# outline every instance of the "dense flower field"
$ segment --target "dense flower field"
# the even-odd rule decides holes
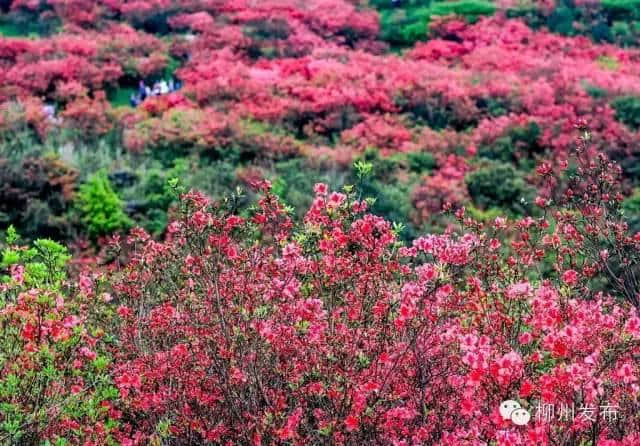
[[[381,169],[363,186],[378,199],[373,211],[406,225],[405,238],[442,224],[439,214],[442,203],[465,204],[479,217],[495,216],[496,210],[522,216],[531,206],[515,204],[521,197],[529,202],[538,186],[530,172],[538,161],[566,155],[572,144],[572,125],[578,118],[589,121],[594,149],[622,163],[628,196],[636,184],[637,130],[640,125],[640,49],[578,33],[585,21],[569,36],[532,26],[565,7],[535,9],[497,4],[494,16],[432,15],[415,45],[402,47],[383,41],[386,9],[378,12],[343,0],[305,2],[194,1],[184,2],[9,2],[5,23],[37,21],[40,33],[0,39],[0,128],[8,186],[1,189],[3,219],[24,228],[28,236],[47,235],[69,240],[107,234],[88,230],[72,193],[96,171],[104,170],[132,220],[156,235],[165,229],[170,202],[163,185],[170,176],[180,176],[186,184],[218,197],[261,177],[273,181],[278,195],[288,204],[300,210],[310,205],[313,184],[318,178],[337,188],[355,181],[354,160],[376,160]],[[124,106],[141,81],[151,82],[174,75],[185,87],[168,94],[150,97],[134,108]],[[599,5],[589,3],[571,10],[584,16]],[[631,14],[624,23],[612,11],[608,20],[636,27]],[[394,15],[409,14],[412,2],[390,10]],[[507,175],[507,184],[482,180]],[[116,219],[109,227],[126,227],[126,219]],[[38,174],[24,175],[35,162]],[[50,152],[59,158],[42,160]]]
[[[6,0],[0,8],[0,445],[95,445],[308,444],[633,446],[640,444],[640,169],[640,4],[637,0],[457,1],[382,0]],[[518,423],[501,403],[511,400],[531,419]]]

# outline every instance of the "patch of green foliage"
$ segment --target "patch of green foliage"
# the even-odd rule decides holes
[[[118,231],[126,229],[131,226],[132,222],[127,216],[124,211],[123,203],[112,187],[105,171],[100,171],[88,179],[88,181],[80,186],[77,195],[77,205],[81,220],[86,227],[89,235],[93,238],[111,234]]]
[[[3,440],[2,444],[21,444],[66,445],[71,444],[72,436],[57,437],[53,444],[38,433],[48,426],[53,412],[58,417],[80,423],[102,423],[107,432],[112,431],[119,423],[105,414],[105,403],[113,404],[120,394],[109,377],[108,367],[110,360],[100,341],[92,347],[96,352],[96,357],[81,368],[73,365],[69,358],[76,357],[88,333],[95,333],[99,327],[92,323],[99,318],[109,317],[109,310],[102,312],[94,319],[97,314],[95,309],[76,299],[77,295],[70,293],[66,270],[67,264],[71,257],[63,245],[48,239],[38,239],[29,246],[17,245],[19,237],[13,226],[8,228],[0,262],[0,272],[5,273],[10,267],[19,265],[24,268],[21,281],[17,282],[8,275],[0,275],[0,281],[6,285],[0,294],[0,308],[5,308],[7,303],[15,304],[21,294],[28,290],[35,291],[36,302],[21,304],[25,320],[56,321],[81,314],[87,318],[87,322],[73,328],[66,338],[52,342],[47,338],[38,336],[36,340],[31,342],[36,348],[27,352],[27,342],[20,327],[11,311],[0,313],[0,368],[4,371],[0,376],[0,409],[2,416],[0,427],[0,436]],[[87,386],[78,394],[59,390],[74,377],[78,378]],[[105,444],[115,444],[113,439],[107,434]],[[28,357],[29,367],[23,367],[24,359]]]
[[[274,167],[275,174],[272,178],[273,192],[289,207],[304,212],[308,209],[314,196],[313,187],[318,182],[326,183],[330,190],[340,190],[347,186],[354,186],[362,200],[366,199],[370,201],[369,211],[401,225],[404,229],[399,236],[409,239],[417,235],[419,229],[410,224],[410,215],[412,211],[411,191],[422,175],[432,170],[437,165],[429,152],[419,152],[383,157],[373,148],[366,151],[354,161],[352,168],[346,171],[338,169],[326,169],[322,170],[308,166],[305,160],[298,158],[277,162]],[[301,213],[298,217],[304,217]]]
[[[10,38],[35,38],[39,37],[43,34],[37,25],[38,24],[32,22],[18,23],[10,21],[0,21],[0,36]]]
[[[409,217],[413,208],[410,198],[412,188],[418,178],[417,176],[407,181],[400,180],[396,174],[405,162],[400,154],[394,157],[381,157],[378,151],[371,148],[355,161],[371,166],[370,172],[366,175],[358,175],[357,163],[350,173],[351,184],[355,184],[357,189],[360,193],[362,199],[371,198],[370,211],[375,214],[383,216],[389,221],[403,225],[405,229],[400,236],[406,239],[411,239],[417,235],[417,229],[409,223]]]
[[[640,231],[640,188],[636,188],[631,196],[624,200],[622,207],[631,232],[636,232]]]
[[[484,110],[491,116],[496,117],[502,116],[508,113],[510,105],[506,99],[501,97],[486,97],[484,98],[480,98],[476,100],[476,105],[479,109]]]
[[[549,13],[536,6],[534,1],[529,0],[507,10],[507,16],[512,17],[519,17],[525,20],[529,26],[535,29],[546,26],[550,31],[566,35],[584,34],[597,42],[606,42],[615,43],[622,46],[637,46],[640,33],[638,26],[640,18],[640,0],[602,0],[598,4],[585,7],[576,5],[574,0],[556,0],[554,9]]]
[[[24,8],[17,12],[11,12],[5,15],[0,14],[0,36],[10,38],[26,38],[35,39],[40,37],[47,36],[57,32],[61,29],[61,24],[59,19],[51,17],[44,19],[35,14],[29,12]]]
[[[636,19],[640,19],[640,0],[601,0],[601,5],[604,11],[613,18],[618,18],[623,20]]]
[[[301,158],[295,158],[278,162],[274,166],[274,176],[272,182],[273,192],[287,205],[301,212],[305,212],[309,207],[314,197],[313,186],[317,183],[324,183],[328,184],[331,190],[338,190],[346,183],[347,179],[346,173],[328,169],[322,170],[311,167]]]
[[[567,4],[567,2],[559,1],[552,13],[548,16],[546,24],[550,31],[565,35],[571,35],[575,34],[574,23],[577,18],[577,11],[575,6]]]
[[[407,158],[409,170],[414,173],[419,174],[430,172],[437,168],[437,162],[431,152],[421,151],[414,152],[407,153]]]
[[[521,174],[512,165],[493,161],[468,174],[465,179],[469,193],[474,203],[483,210],[494,208],[501,208],[507,210],[516,215],[525,215],[530,208],[530,204],[533,194],[533,189],[526,184]]]
[[[525,170],[529,170],[535,167],[535,161],[534,156],[542,150],[539,143],[539,139],[541,132],[539,125],[535,122],[531,122],[523,127],[517,127],[513,129],[506,135],[487,145],[481,146],[478,151],[478,156],[492,160],[507,163],[512,163]]]
[[[107,98],[111,105],[111,106],[115,107],[130,106],[130,99],[131,95],[136,93],[138,90],[132,87],[122,86],[117,87],[108,89],[107,94]]]
[[[607,90],[598,86],[587,83],[588,82],[583,82],[583,87],[586,93],[590,96],[595,99],[601,99],[606,97],[608,93]]]
[[[634,96],[622,96],[613,100],[611,105],[615,109],[616,119],[632,129],[637,130],[640,126],[640,97]]]
[[[0,270],[7,269],[12,265],[20,264],[24,265],[24,281],[27,286],[35,288],[45,286],[56,289],[59,287],[66,276],[65,271],[65,267],[71,256],[66,247],[54,241],[47,239],[39,239],[33,242],[32,247],[25,249],[16,249],[8,247],[3,250],[0,262]],[[13,226],[9,226],[6,233],[6,244],[11,247],[18,241],[19,235]],[[8,281],[8,277],[4,276],[1,281]]]
[[[471,205],[465,206],[466,214],[475,219],[484,222],[489,223],[494,221],[498,217],[504,216],[504,210],[497,208],[491,208],[484,210],[482,210],[470,204]]]
[[[444,16],[454,14],[462,17],[471,22],[476,21],[480,16],[493,14],[496,9],[492,2],[479,0],[459,0],[457,1],[438,1],[434,2],[428,1],[417,2],[409,1],[398,7],[393,7],[390,2],[374,2],[373,5],[380,9],[381,18],[380,22],[381,28],[381,38],[396,46],[407,46],[412,45],[417,41],[427,39],[428,25],[433,16]]]
[[[181,64],[180,60],[179,60],[175,58],[170,55],[166,66],[164,72],[164,77],[168,79],[174,76],[175,73],[178,68],[180,68]]]

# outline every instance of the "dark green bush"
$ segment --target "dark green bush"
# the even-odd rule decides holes
[[[476,99],[476,105],[480,110],[485,111],[491,116],[496,117],[501,116],[507,114],[510,107],[509,101],[507,99],[500,97],[482,97]]]
[[[437,162],[431,152],[418,151],[420,152],[411,152],[407,154],[407,158],[409,169],[413,172],[419,174],[432,171],[437,167]]]
[[[410,225],[409,217],[413,208],[410,199],[410,191],[419,175],[413,175],[410,180],[400,180],[398,173],[410,163],[403,156],[391,157],[381,157],[376,149],[370,149],[355,160],[355,164],[362,163],[370,166],[367,175],[359,176],[356,166],[349,170],[319,169],[308,166],[305,160],[297,158],[276,163],[274,167],[275,175],[272,179],[273,192],[287,205],[297,210],[307,210],[313,198],[313,186],[319,182],[328,184],[331,190],[340,190],[346,185],[355,185],[361,199],[373,198],[370,209],[373,213],[383,216],[391,221],[404,224],[405,230],[401,235],[406,238],[416,235],[416,228]],[[432,157],[428,154],[423,157],[414,156],[414,169],[430,169]]]
[[[371,213],[385,217],[389,221],[404,225],[405,231],[400,235],[406,239],[416,236],[416,228],[410,224],[410,215],[413,209],[410,192],[414,184],[411,180],[401,180],[398,175],[398,171],[405,165],[405,161],[400,156],[394,157],[381,157],[377,150],[370,149],[357,159],[348,179],[350,184],[355,184],[363,199],[368,198],[375,199],[370,206]],[[357,163],[371,166],[370,173],[363,176],[358,176]]]
[[[640,231],[640,189],[635,189],[632,195],[625,200],[623,204],[624,215],[630,227],[630,231],[634,233]]]
[[[429,15],[428,8],[414,8],[385,10],[381,11],[380,18],[381,38],[393,45],[400,46],[409,46],[420,40],[425,40],[427,36],[427,26]]]
[[[604,89],[595,85],[590,84],[585,82],[584,84],[583,82],[583,87],[586,93],[590,96],[595,99],[601,99],[606,97],[607,95],[607,90]]]
[[[481,146],[478,150],[477,155],[480,157],[492,160],[506,162],[514,162],[516,159],[515,152],[516,154],[516,148],[511,138],[505,136],[495,140],[492,144]]]
[[[533,167],[535,154],[540,153],[542,149],[539,143],[539,139],[541,132],[539,125],[534,122],[530,122],[527,126],[514,128],[506,135],[498,139],[491,144],[479,147],[478,156],[487,159],[509,163],[513,163],[528,170]]]
[[[634,130],[640,128],[640,97],[632,96],[623,96],[614,99],[611,105],[615,109],[616,115],[616,119]]]
[[[304,159],[296,158],[288,160],[277,162],[274,167],[275,176],[272,181],[274,192],[285,204],[302,212],[309,208],[314,195],[313,190],[315,183],[322,182],[328,184],[332,190],[339,190],[347,181],[347,172],[341,172],[334,170],[321,170],[309,167]]]
[[[492,162],[468,174],[466,178],[466,182],[469,193],[474,203],[482,209],[487,209],[499,207],[508,210],[516,214],[524,214],[528,210],[532,195],[532,188],[526,184],[520,173],[516,171],[512,165],[499,162]]]
[[[576,19],[576,12],[575,7],[569,6],[562,4],[555,9],[549,16],[547,20],[547,25],[550,31],[559,33],[565,35],[571,35],[575,32],[573,24]]]
[[[77,177],[77,172],[59,159],[51,156],[38,157],[28,157],[20,162],[12,163],[5,159],[0,159],[0,228],[12,225],[21,228],[22,234],[28,239],[34,239],[40,237],[46,237],[62,240],[72,237],[71,222],[67,217]]]
[[[605,13],[610,17],[623,20],[640,19],[640,0],[601,0],[601,5]]]
[[[235,177],[235,170],[238,166],[222,160],[215,161],[205,158],[198,160],[196,156],[189,158],[177,158],[169,168],[165,167],[158,162],[151,163],[129,174],[134,180],[132,184],[125,184],[111,180],[122,198],[126,212],[131,219],[154,235],[159,235],[164,231],[168,222],[168,212],[178,197],[176,189],[169,184],[174,179],[178,180],[178,189],[198,189],[215,199],[232,194],[239,183]]]
[[[577,6],[574,0],[557,0],[555,8],[549,13],[542,8],[536,7],[535,2],[528,4],[519,5],[506,11],[508,17],[520,17],[530,26],[535,29],[545,26],[554,32],[566,35],[574,35],[579,33],[588,36],[596,42],[609,42],[624,46],[638,45],[638,39],[640,32],[636,24],[640,17],[640,0],[603,0],[597,4],[592,4],[588,6]]]
[[[630,45],[634,43],[635,38],[633,34],[631,25],[627,22],[621,21],[617,21],[612,24],[611,28],[611,32],[613,37],[615,41],[619,42],[624,45]]]

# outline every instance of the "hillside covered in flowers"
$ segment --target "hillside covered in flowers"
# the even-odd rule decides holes
[[[551,28],[568,7],[561,2],[528,7],[498,2],[485,11],[473,2],[442,2],[423,7],[420,2],[358,4],[345,1],[208,1],[88,2],[78,1],[5,1],[0,50],[0,132],[3,158],[0,215],[5,223],[19,225],[28,236],[44,235],[66,240],[91,239],[137,223],[158,235],[164,230],[172,201],[164,189],[167,179],[179,176],[184,184],[218,198],[263,177],[270,180],[284,202],[298,209],[310,205],[312,184],[321,179],[336,188],[355,182],[354,161],[373,162],[375,170],[362,187],[365,193],[376,197],[374,211],[406,226],[405,238],[442,224],[438,215],[444,202],[465,206],[482,219],[500,211],[522,216],[541,187],[531,175],[536,163],[566,155],[572,144],[573,122],[586,119],[593,134],[593,148],[622,163],[628,196],[636,184],[637,130],[640,125],[640,50],[635,47],[634,2],[587,3],[572,8],[571,30]],[[130,105],[140,84],[173,78],[183,87]],[[120,200],[105,200],[91,211],[90,191],[103,183],[115,191]],[[420,29],[412,42],[390,32]],[[609,21],[608,34],[598,37],[592,30]],[[102,210],[110,215],[107,222],[92,221]],[[436,13],[420,20],[413,16],[426,9]],[[110,212],[111,205],[123,212]]]
[[[3,0],[0,5],[0,445],[364,445],[635,446],[640,437],[640,0]],[[501,402],[514,400],[532,418],[523,424],[501,414]]]

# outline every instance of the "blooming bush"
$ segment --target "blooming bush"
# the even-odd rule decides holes
[[[17,247],[12,230],[3,257],[0,299],[0,444],[153,444],[381,444],[627,446],[640,444],[638,363],[640,338],[638,197],[640,98],[637,0],[454,1],[310,0],[135,0],[14,0],[0,3],[0,229],[17,222],[34,248]],[[136,103],[141,79],[148,85],[171,76],[180,89]],[[515,400],[533,419],[519,426],[499,413],[504,400]],[[125,240],[113,235],[111,247],[99,246],[105,237],[134,224],[144,225]],[[81,250],[67,269],[67,250],[42,236],[72,240],[69,250]],[[248,183],[258,189],[247,194],[230,191]],[[601,407],[615,408],[618,418],[600,412]],[[183,187],[203,190],[175,196]]]
[[[182,197],[183,216],[169,225],[165,242],[152,241],[144,231],[133,232],[129,240],[136,248],[128,266],[114,277],[120,322],[114,375],[128,423],[126,443],[165,442],[178,444],[200,442],[383,444],[570,444],[591,441],[614,445],[633,445],[640,439],[638,408],[638,356],[640,347],[638,284],[633,280],[639,257],[637,235],[625,234],[626,223],[619,218],[619,167],[603,157],[591,158],[586,143],[589,132],[577,143],[576,172],[565,186],[548,163],[536,169],[555,197],[535,199],[542,216],[511,221],[498,216],[489,226],[466,217],[462,208],[452,216],[460,223],[445,234],[420,237],[407,247],[397,240],[397,229],[383,219],[366,213],[367,205],[351,188],[331,193],[325,184],[316,184],[314,200],[302,224],[296,225],[263,181],[255,185],[264,195],[250,212],[238,216],[232,202],[212,202],[194,191]],[[533,415],[530,423],[520,427],[499,415],[500,402],[514,398]],[[579,408],[615,407],[619,418],[579,416]],[[535,408],[575,407],[575,418],[546,417]]]
[[[105,314],[108,295],[97,297],[92,277],[83,274],[76,284],[68,281],[64,269],[70,257],[66,249],[53,241],[44,239],[35,241],[32,247],[16,246],[17,234],[9,229],[6,249],[2,250],[0,296],[1,355],[0,360],[0,441],[4,444],[71,444],[100,445],[115,444],[118,414],[113,404],[118,395],[108,373],[109,359],[105,349],[106,334],[98,322]]]

